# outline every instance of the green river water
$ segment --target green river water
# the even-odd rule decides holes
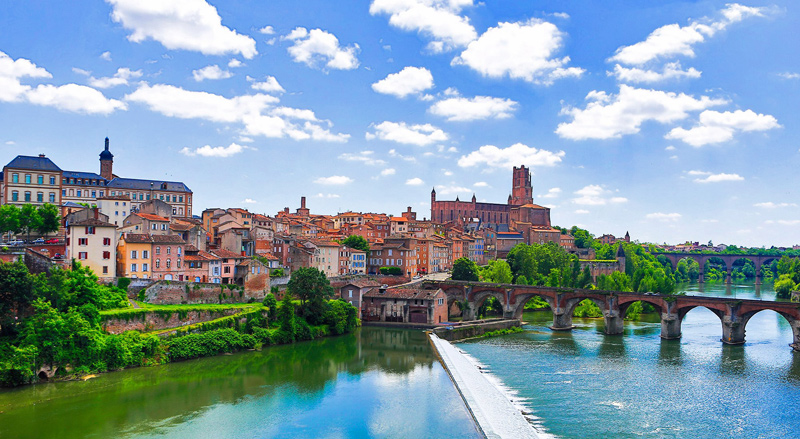
[[[479,436],[466,409],[421,331],[365,327],[350,335],[166,365],[108,373],[87,381],[48,383],[0,391],[0,438],[295,438],[356,438],[379,437],[408,438],[473,438]],[[787,345],[792,341],[790,325],[775,312],[760,312],[749,321],[744,346],[724,346],[720,341],[721,323],[713,313],[702,308],[689,311],[682,325],[682,340],[661,341],[658,317],[645,315],[642,322],[626,322],[623,336],[604,336],[602,319],[574,319],[577,329],[567,333],[547,330],[552,318],[549,312],[525,313],[525,333],[462,343],[458,346],[482,363],[524,401],[543,431],[564,438],[800,438],[800,356]],[[691,294],[774,300],[774,293],[768,285],[757,289],[752,285],[696,284],[681,287]]]

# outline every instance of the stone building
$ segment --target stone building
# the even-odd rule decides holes
[[[435,324],[446,322],[448,318],[446,294],[441,289],[431,290],[404,288],[391,288],[381,287],[372,289],[363,294],[361,310],[363,321],[372,321],[429,324]]]

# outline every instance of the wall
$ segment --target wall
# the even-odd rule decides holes
[[[130,317],[127,319],[118,317],[105,319],[103,322],[104,330],[112,334],[119,334],[126,331],[132,330],[145,332],[178,327],[209,321],[241,312],[241,309],[228,309],[216,311],[189,311],[181,318],[178,312],[170,314],[151,312],[144,313]]]
[[[255,301],[263,301],[264,292],[249,293],[239,287],[233,290],[229,289],[228,285],[172,281],[159,281],[144,289],[145,301],[152,304],[205,304],[228,303],[247,303],[251,298]],[[226,296],[219,300],[222,293]]]
[[[434,333],[440,338],[451,342],[465,339],[480,336],[488,332],[520,326],[520,319],[514,319],[512,320],[501,320],[450,327],[442,327],[434,329]]]

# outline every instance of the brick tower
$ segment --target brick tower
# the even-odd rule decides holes
[[[113,154],[109,150],[109,140],[107,136],[105,139],[105,149],[101,152],[100,157],[100,176],[109,181],[113,179],[113,174],[112,170],[113,166]]]
[[[523,165],[519,168],[515,167],[513,169],[513,184],[512,195],[509,204],[518,206],[533,203],[531,178],[529,169]]]

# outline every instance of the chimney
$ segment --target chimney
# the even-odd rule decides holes
[[[94,210],[93,211],[94,219],[98,219],[98,208],[96,207],[92,209]]]
[[[41,158],[45,158],[45,154],[39,154],[40,159]]]
[[[301,208],[304,209],[306,208],[306,198],[307,197],[303,196],[301,198]]]
[[[381,294],[385,294],[387,289],[388,289],[388,285],[383,283],[379,289],[379,293]]]

